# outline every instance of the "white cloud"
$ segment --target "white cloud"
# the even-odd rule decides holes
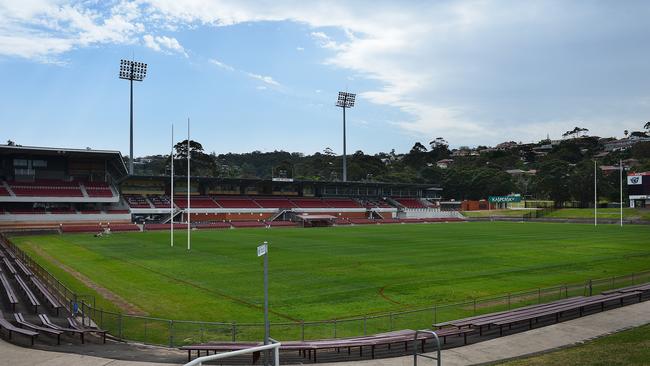
[[[160,46],[155,40],[154,36],[148,34],[143,36],[143,40],[145,44],[145,46],[156,51],[161,51],[161,47]]]
[[[126,2],[118,2],[106,12],[100,12],[86,8],[83,3],[75,3],[71,4],[60,1],[37,1],[0,1],[0,55],[21,57],[41,61],[49,61],[59,55],[76,48],[105,43],[122,44],[133,43],[135,34],[143,31],[144,25],[136,20],[139,16],[138,8]]]
[[[540,131],[576,118],[593,121],[593,129],[613,130],[614,121],[630,121],[641,118],[641,107],[635,106],[634,113],[618,107],[613,99],[626,100],[647,95],[643,67],[631,60],[647,59],[647,50],[638,46],[639,38],[650,31],[643,19],[650,5],[640,2],[623,7],[612,4],[552,1],[536,2],[471,0],[411,3],[382,1],[364,2],[335,1],[307,2],[268,1],[250,2],[219,0],[143,0],[135,1],[117,0],[94,11],[95,2],[34,1],[0,1],[0,54],[46,61],[76,48],[105,43],[126,44],[142,41],[150,48],[170,52],[186,52],[175,38],[157,35],[158,31],[207,26],[223,27],[248,22],[273,21],[292,21],[312,27],[309,33],[315,43],[331,54],[323,63],[351,73],[350,80],[369,79],[376,82],[369,90],[357,90],[362,100],[399,109],[405,114],[394,124],[409,134],[435,134],[467,144],[497,142],[521,132],[520,126],[532,126],[525,131]],[[269,86],[280,86],[272,77],[240,70],[244,74]],[[216,66],[233,71],[232,67],[211,61]]]
[[[269,85],[276,86],[276,87],[281,85],[270,76],[266,76],[253,73],[249,72],[245,72],[247,73],[245,74],[251,78],[261,81]]]
[[[230,71],[235,71],[235,69],[231,66],[220,61],[216,59],[209,59],[209,62],[219,67],[220,68]]]
[[[256,89],[259,90],[265,90],[268,88],[265,86],[257,86]]]
[[[230,71],[237,71],[250,78],[261,82],[268,85],[268,86],[279,87],[282,85],[271,77],[272,76],[267,76],[243,70],[239,70],[234,67],[224,63],[216,59],[209,59],[208,62],[220,68]],[[257,89],[262,90],[267,89],[267,86],[258,86]]]
[[[304,51],[306,49],[303,47],[298,46],[297,48],[296,46],[296,50],[300,52]]]
[[[338,51],[342,50],[346,47],[345,46],[339,44],[333,40],[326,34],[323,32],[318,31],[320,32],[312,32],[311,35],[320,45],[321,47],[333,50],[338,50]]]
[[[160,52],[173,53],[173,52],[181,54],[185,56],[186,58],[189,57],[184,48],[175,38],[164,36],[155,36],[148,34],[143,36],[143,39],[145,46],[156,51]]]

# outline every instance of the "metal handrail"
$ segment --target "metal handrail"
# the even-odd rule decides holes
[[[273,366],[280,366],[279,357],[279,352],[281,345],[281,343],[272,339],[270,339],[272,343],[271,344],[254,347],[240,350],[233,351],[212,355],[199,357],[185,364],[184,366],[201,366],[205,362],[221,359],[227,358],[244,354],[270,350],[273,349],[274,359]]]
[[[414,345],[413,352],[413,366],[417,366],[417,360],[418,356],[438,361],[437,362],[437,366],[441,366],[441,350],[440,341],[435,331],[429,330],[418,330],[415,332],[413,344]],[[424,354],[424,346],[421,354],[417,353],[418,344],[417,346],[418,333],[429,333],[433,335],[436,342],[437,353],[437,357],[429,356]]]

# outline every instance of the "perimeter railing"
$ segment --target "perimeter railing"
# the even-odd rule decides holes
[[[247,354],[258,352],[267,352],[272,349],[273,355],[273,362],[271,363],[265,361],[265,364],[271,364],[274,366],[280,366],[279,350],[280,352],[281,343],[271,338],[271,344],[265,345],[239,350],[221,353],[218,354],[199,357],[185,364],[184,366],[202,366],[204,362],[219,360],[237,356]]]
[[[633,285],[650,282],[650,270],[627,275],[587,280],[583,282],[509,293],[493,296],[469,299],[461,302],[442,304],[433,304],[429,306],[398,311],[345,318],[313,321],[271,322],[271,335],[284,340],[310,340],[359,336],[404,329],[415,329],[430,328],[431,324],[472,316],[499,311],[576,296],[586,296],[595,295],[607,290]],[[0,234],[0,239],[24,261],[41,280],[48,284],[54,293],[71,313],[75,310],[87,325],[93,323],[106,330],[116,338],[149,344],[173,347],[212,341],[256,341],[264,337],[264,323],[216,322],[175,320],[145,316],[139,316],[103,310],[96,305],[94,296],[77,294],[67,287],[10,241]]]

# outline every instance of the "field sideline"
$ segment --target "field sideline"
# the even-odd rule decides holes
[[[96,284],[118,295],[148,315],[163,318],[214,321],[258,322],[262,320],[262,271],[261,260],[256,257],[255,247],[266,239],[270,242],[270,295],[273,321],[332,319],[455,302],[479,297],[630,273],[650,269],[650,227],[602,225],[595,228],[591,225],[535,223],[477,222],[476,223],[384,225],[306,229],[242,229],[193,232],[193,249],[188,253],[185,248],[186,231],[177,232],[175,248],[169,248],[169,232],[124,233],[98,238],[83,234],[13,237],[14,242],[76,292],[97,295],[98,306],[111,311],[119,308],[69,273],[76,270]],[[66,266],[67,272],[56,266],[55,262]]]

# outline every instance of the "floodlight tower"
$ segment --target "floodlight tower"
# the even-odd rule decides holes
[[[342,108],[343,112],[343,181],[346,182],[347,180],[347,169],[346,146],[346,109],[353,107],[355,102],[356,94],[345,92],[339,92],[337,101],[336,106]]]
[[[121,59],[120,66],[119,78],[131,81],[130,82],[130,149],[129,170],[129,174],[133,176],[133,162],[134,158],[133,145],[133,81],[142,81],[146,76],[147,68],[147,64],[130,60]]]

